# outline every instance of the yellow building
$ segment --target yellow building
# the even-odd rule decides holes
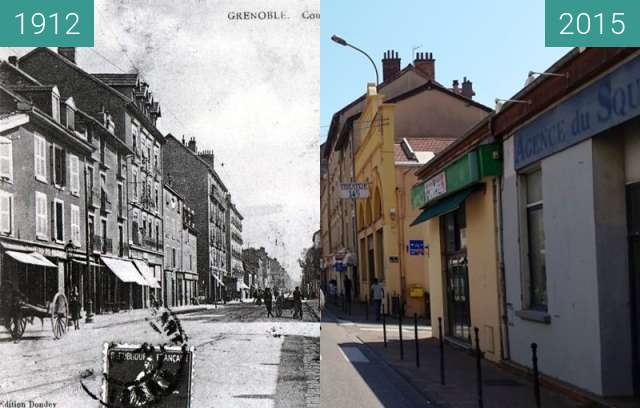
[[[480,346],[489,360],[498,361],[502,355],[501,294],[498,264],[499,255],[497,227],[498,223],[499,179],[501,172],[500,150],[498,144],[486,144],[470,149],[462,150],[436,162],[427,163],[417,174],[424,179],[412,189],[413,205],[422,211],[412,224],[417,231],[422,231],[427,249],[427,267],[429,274],[431,313],[435,336],[439,335],[437,326],[438,318],[442,318],[444,335],[453,342],[468,346],[474,345],[474,326],[479,329]]]

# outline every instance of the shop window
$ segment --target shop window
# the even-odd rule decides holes
[[[527,296],[529,309],[547,311],[547,305],[546,271],[545,254],[545,242],[543,216],[542,173],[539,168],[523,177],[525,189],[526,207],[525,205],[528,252]]]

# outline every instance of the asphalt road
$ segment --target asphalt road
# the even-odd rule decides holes
[[[295,407],[316,406],[319,398],[319,323],[307,312],[304,321],[295,321],[289,317],[267,319],[264,306],[242,304],[229,304],[218,308],[178,315],[184,330],[190,338],[188,344],[195,347],[193,368],[192,407]],[[81,387],[81,379],[89,390],[97,395],[101,393],[103,347],[105,342],[137,344],[147,343],[158,344],[166,343],[166,339],[154,331],[145,319],[147,311],[136,313],[99,316],[94,324],[83,324],[80,331],[70,331],[61,340],[54,340],[47,320],[42,327],[38,320],[28,326],[23,339],[17,343],[11,340],[6,332],[0,327],[0,402],[27,403],[31,401],[54,404],[56,408],[98,406]]]
[[[356,335],[352,323],[340,321],[325,311],[322,322],[321,363],[321,405],[328,407],[371,408],[378,407],[398,407],[407,408],[431,406],[429,402],[391,368],[374,354]]]

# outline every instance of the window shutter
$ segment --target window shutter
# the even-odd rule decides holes
[[[56,163],[55,150],[53,145],[52,144],[49,148],[50,157],[49,164],[49,168],[51,176],[51,180],[52,184],[57,182],[56,177],[55,167]],[[44,155],[44,150],[43,153]]]
[[[67,160],[66,159],[67,155],[66,150],[62,149],[61,148],[60,153],[61,165],[60,163],[61,171],[61,185],[66,187],[67,183],[67,170],[66,165]]]
[[[11,233],[11,197],[7,194],[2,194],[0,197],[0,231],[6,233]]]
[[[0,137],[0,175],[7,177],[12,180],[12,143],[10,139],[5,137]]]
[[[53,200],[51,203],[51,207],[52,211],[51,212],[52,216],[50,218],[51,232],[52,240],[56,240],[56,220],[55,203]]]

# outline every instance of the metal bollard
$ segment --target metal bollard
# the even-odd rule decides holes
[[[540,392],[539,375],[538,366],[537,349],[537,345],[535,342],[531,344],[532,353],[533,373],[534,379],[533,377],[534,385],[534,395],[537,408],[541,408],[541,397]]]
[[[401,308],[398,315],[399,333],[400,357],[402,361],[404,358],[403,340],[402,335],[402,310]]]
[[[383,331],[384,345],[385,349],[387,346],[387,342],[386,323],[386,315],[384,307],[384,304],[383,306],[382,319],[383,327]]]
[[[474,327],[476,347],[476,355],[477,377],[477,387],[478,407],[483,408],[483,398],[482,377],[482,370],[481,363],[482,355],[480,350],[479,341],[479,329],[476,327]]]
[[[416,367],[419,368],[420,366],[419,346],[418,331],[418,320],[417,313],[414,313],[414,325],[415,339],[416,359]]]
[[[365,295],[365,311],[366,321],[370,320],[369,319],[369,302],[368,297],[369,296]]]
[[[438,317],[439,338],[440,354],[440,371],[441,385],[445,385],[445,377],[444,354],[444,343],[442,329],[442,317]]]

